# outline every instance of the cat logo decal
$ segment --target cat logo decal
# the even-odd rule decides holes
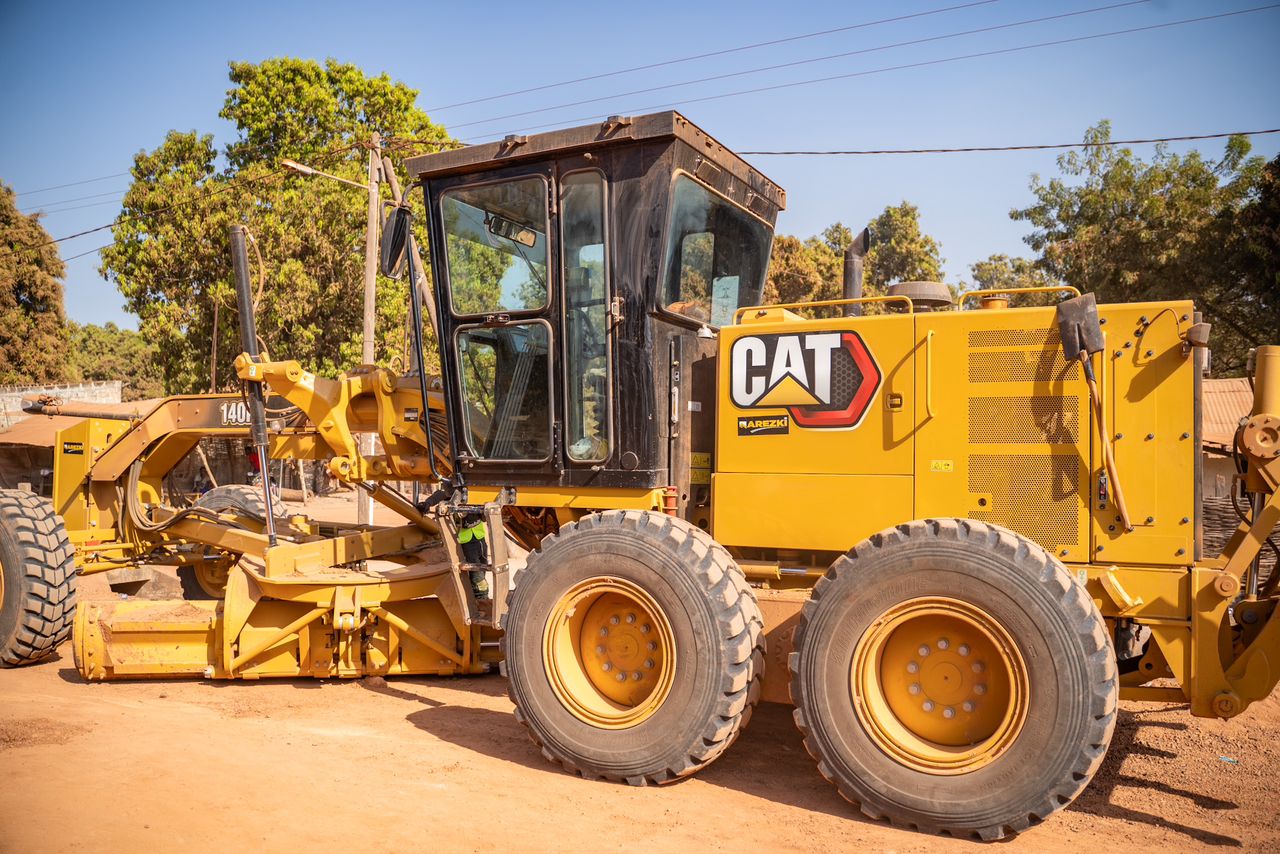
[[[881,384],[883,375],[872,354],[858,334],[852,330],[747,336],[738,339],[732,344],[730,369],[731,401],[740,409],[786,409],[796,427],[828,429],[852,429],[860,424]]]

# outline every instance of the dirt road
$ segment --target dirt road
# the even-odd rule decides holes
[[[544,760],[512,717],[502,678],[213,683],[201,681],[84,684],[64,648],[65,657],[28,668],[0,671],[0,851],[119,851],[294,850],[311,847],[367,851],[572,850],[576,851],[803,850],[980,851],[974,843],[924,836],[860,819],[817,774],[783,706],[763,706],[740,741],[702,774],[673,786],[642,789],[585,781],[564,774]],[[1280,744],[1280,699],[1274,697],[1231,722],[1197,720],[1177,706],[1125,704],[1110,757],[1088,791],[1071,807],[999,851],[1183,850],[1221,847],[1280,848]],[[99,576],[83,579],[86,598],[111,595]]]

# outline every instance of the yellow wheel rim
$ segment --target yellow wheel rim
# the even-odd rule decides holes
[[[224,565],[215,566],[197,565],[194,569],[194,575],[200,587],[207,594],[215,598],[224,597],[230,568]]]
[[[861,724],[883,751],[904,765],[939,776],[972,772],[994,760],[1015,742],[1027,717],[1028,677],[1026,665],[1008,632],[981,609],[965,602],[942,597],[910,599],[889,609],[873,622],[855,647],[851,667],[851,697]]]
[[[651,716],[668,697],[673,681],[676,656],[673,631],[663,611],[648,593],[630,581],[611,577],[598,577],[578,583],[560,599],[546,623],[543,642],[545,667],[552,689],[565,708],[582,721],[599,728],[620,729],[635,726]]]

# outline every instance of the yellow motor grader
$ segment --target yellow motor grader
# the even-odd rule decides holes
[[[919,829],[991,840],[1023,829],[1070,803],[1087,785],[1109,746],[1119,699],[1184,702],[1195,716],[1233,717],[1270,693],[1280,678],[1280,591],[1258,560],[1280,518],[1280,347],[1259,347],[1251,367],[1256,401],[1235,439],[1241,523],[1221,555],[1203,553],[1199,392],[1209,334],[1190,302],[1101,305],[1066,288],[1057,306],[1008,308],[1008,298],[954,306],[945,287],[906,282],[883,296],[861,296],[856,240],[843,300],[759,306],[782,189],[679,114],[667,111],[413,158],[410,177],[426,196],[440,384],[366,367],[333,381],[257,352],[241,233],[232,231],[244,350],[236,362],[258,453],[326,457],[334,476],[367,489],[406,518],[403,527],[335,530],[274,514],[268,493],[261,514],[166,507],[148,465],[166,439],[86,438],[75,491],[51,507],[6,511],[5,582],[27,565],[68,564],[68,535],[86,568],[94,529],[113,528],[122,553],[216,555],[226,579],[220,600],[86,603],[76,610],[73,649],[86,680],[191,674],[215,679],[478,672],[500,661],[519,717],[545,756],[577,774],[636,784],[672,782],[709,764],[734,742],[760,699],[788,703],[822,774],[868,816]],[[418,282],[408,208],[392,208],[383,229],[382,271]],[[267,393],[299,409],[310,428],[304,441],[272,422]],[[416,504],[386,483],[420,480],[432,494]],[[376,430],[387,453],[363,457],[354,436]],[[514,576],[505,531],[532,552]],[[442,436],[423,430],[426,401],[443,415]],[[424,326],[415,289],[413,323],[420,354]]]

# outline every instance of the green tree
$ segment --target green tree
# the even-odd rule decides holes
[[[23,215],[17,208],[13,190],[0,182],[0,384],[32,384],[58,382],[64,379],[67,335],[65,330],[62,280],[66,270],[55,245],[46,245],[36,249],[17,248],[50,241],[50,236],[42,225],[38,214]]]
[[[320,177],[307,177],[281,171],[279,161],[288,157],[359,183],[367,181],[367,152],[359,146],[376,130],[394,139],[387,151],[401,165],[411,143],[432,148],[447,143],[446,133],[412,105],[417,91],[382,76],[370,78],[354,66],[284,58],[255,64],[232,63],[230,89],[221,115],[235,123],[238,135],[224,150],[229,166],[219,169],[219,153],[209,135],[172,130],[158,148],[137,154],[114,245],[103,252],[101,272],[117,285],[140,322],[140,333],[154,345],[169,393],[201,391],[210,388],[216,321],[218,387],[233,387],[232,359],[240,351],[228,235],[230,224],[246,225],[253,238],[249,266],[257,298],[258,330],[274,358],[295,358],[311,370],[330,375],[359,363],[361,351],[363,264],[367,196],[354,188]],[[376,301],[377,327],[376,360],[383,365],[406,352],[407,283],[378,278]],[[423,223],[421,200],[410,196]]]
[[[996,291],[1021,288],[1052,287],[1058,284],[1049,273],[1038,267],[1032,260],[1020,257],[1012,257],[1002,254],[993,254],[986,259],[970,265],[974,288],[979,290]],[[1057,300],[1057,295],[1046,293],[1041,294],[1011,295],[1011,306],[1053,305]],[[962,284],[962,291],[970,289]]]
[[[801,240],[795,236],[779,235],[774,240],[764,294],[765,303],[785,303],[837,299],[843,295],[843,254],[854,238],[854,230],[837,221],[817,235]],[[940,280],[942,262],[937,241],[921,231],[918,208],[904,201],[899,206],[888,206],[870,225],[874,236],[864,267],[864,296],[881,295],[887,285],[899,281]]]
[[[1028,207],[1010,211],[1012,218],[1030,223],[1034,230],[1024,240],[1040,254],[1036,265],[1054,277],[1083,291],[1093,291],[1104,302],[1193,299],[1214,327],[1215,364],[1223,372],[1241,370],[1247,349],[1274,337],[1280,321],[1276,309],[1274,279],[1265,282],[1265,270],[1248,264],[1240,233],[1245,211],[1254,211],[1265,221],[1260,195],[1264,160],[1248,157],[1250,146],[1246,137],[1229,138],[1220,160],[1206,159],[1198,151],[1179,156],[1158,145],[1150,162],[1137,158],[1130,149],[1110,146],[1110,122],[1103,121],[1085,133],[1086,151],[1064,153],[1057,161],[1061,175],[1046,182],[1032,175],[1031,190],[1037,201]]]
[[[68,359],[68,380],[77,382],[124,380],[123,399],[129,401],[164,396],[163,378],[155,357],[155,349],[139,332],[120,328],[111,322],[102,325],[69,323],[70,343]]]
[[[888,284],[906,281],[943,281],[941,248],[936,239],[922,231],[918,207],[904,200],[898,206],[889,206],[871,222],[873,241],[867,255],[865,274],[868,292],[880,292]]]

